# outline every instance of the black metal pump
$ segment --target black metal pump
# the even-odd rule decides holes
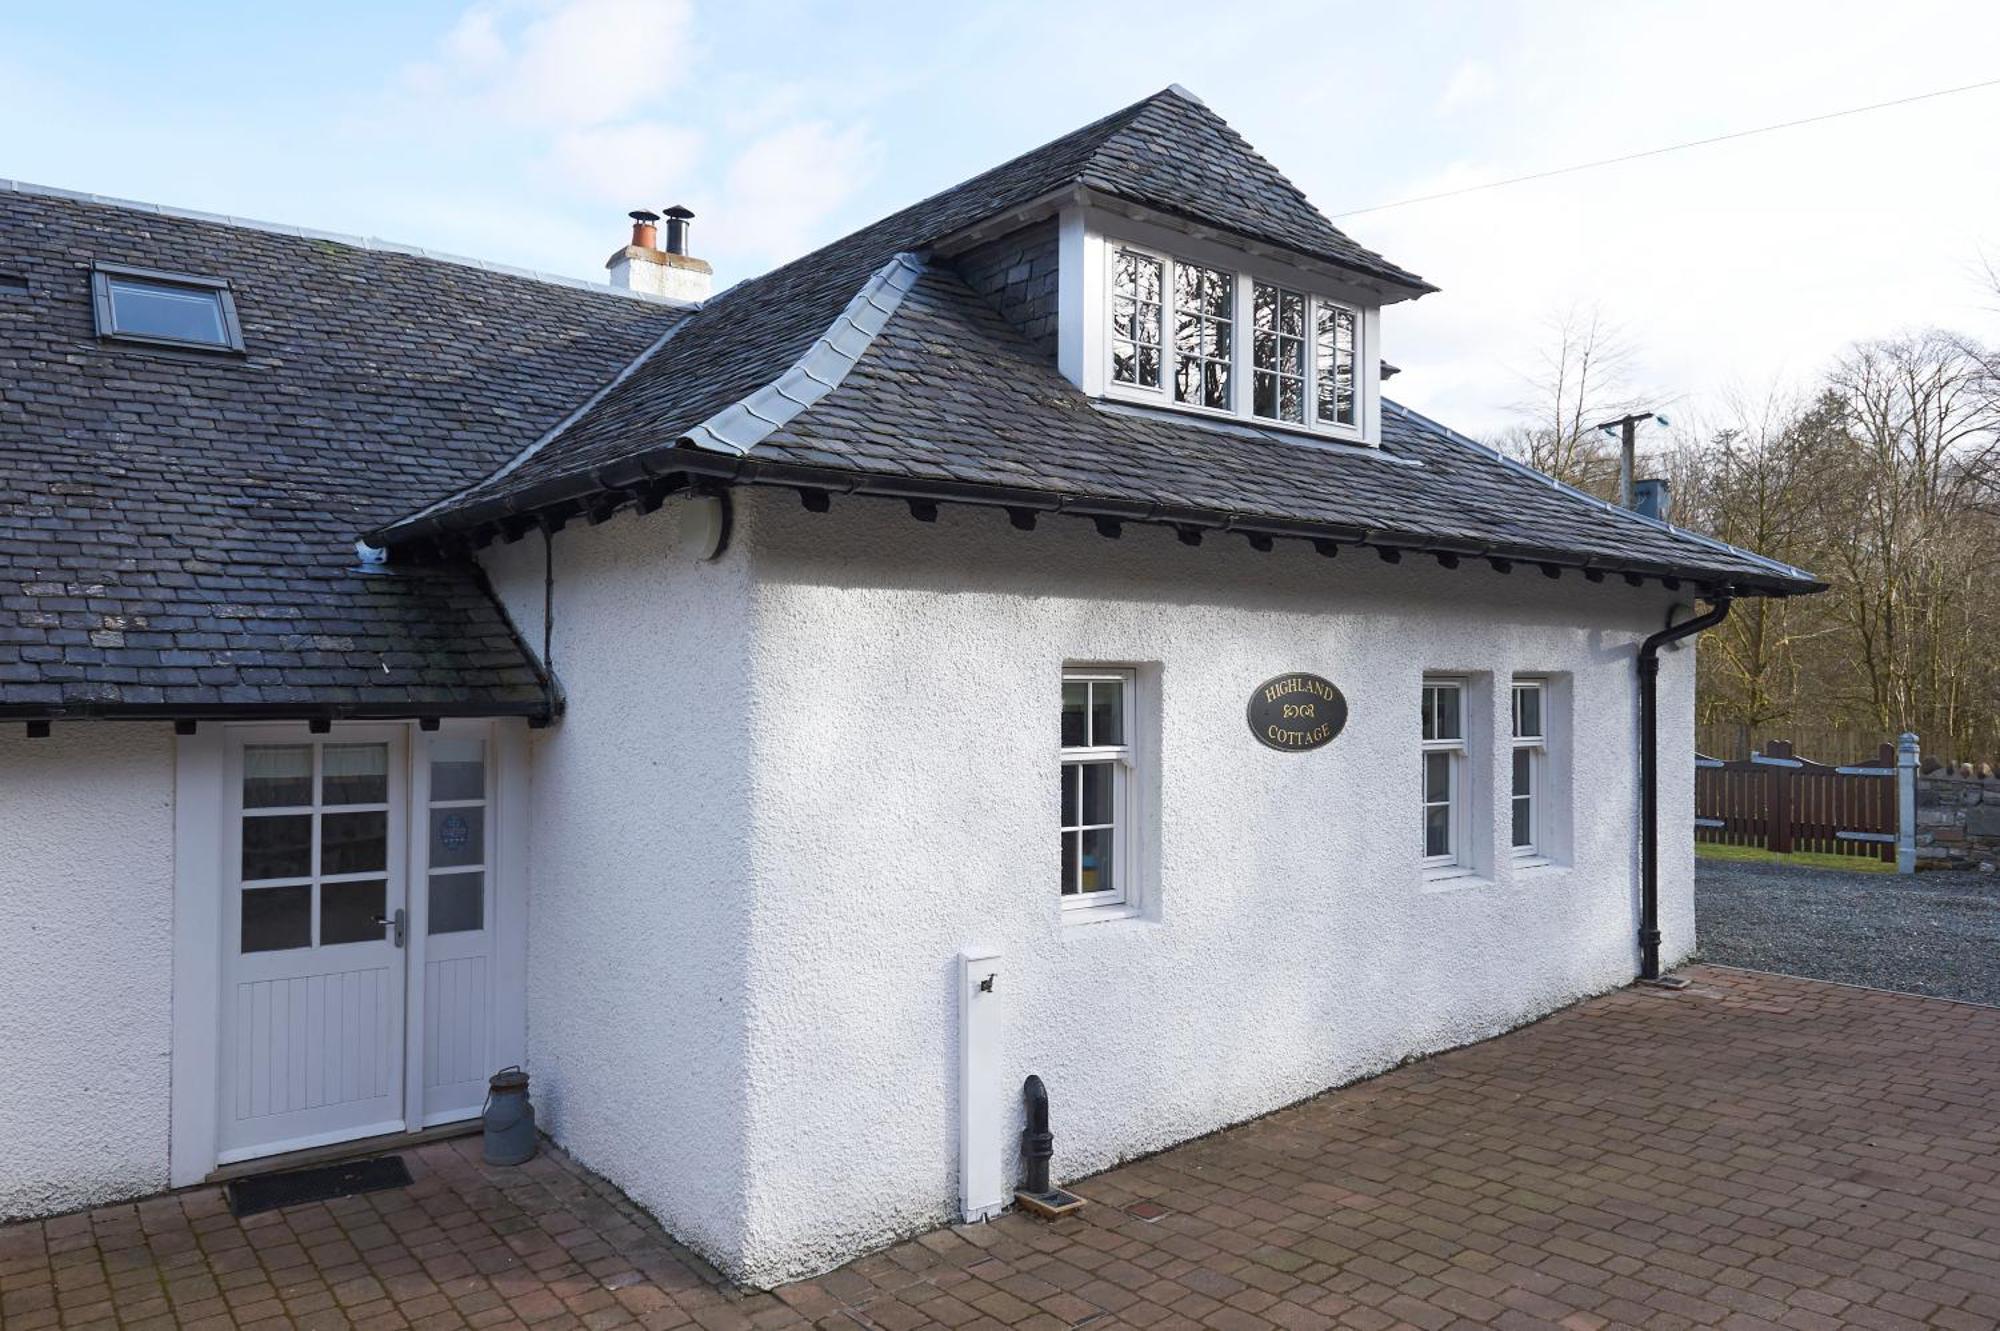
[[[1042,1196],[1051,1192],[1050,1165],[1053,1153],[1053,1136],[1049,1126],[1049,1104],[1046,1089],[1038,1075],[1031,1074],[1026,1078],[1023,1089],[1027,1112],[1027,1126],[1022,1135],[1023,1181],[1021,1191]]]
[[[1658,898],[1657,687],[1660,649],[1668,644],[1692,636],[1722,622],[1730,611],[1731,597],[1719,593],[1705,613],[1647,637],[1640,646],[1637,662],[1640,686],[1640,709],[1642,888],[1640,929],[1641,961],[1640,979],[1647,981],[1658,980],[1660,936]]]

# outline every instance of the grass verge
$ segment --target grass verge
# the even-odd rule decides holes
[[[1696,854],[1699,859],[1744,863],[1763,863],[1860,873],[1893,873],[1895,866],[1876,858],[1841,855],[1817,852],[1800,852],[1789,854],[1776,854],[1761,848],[1696,842]]]

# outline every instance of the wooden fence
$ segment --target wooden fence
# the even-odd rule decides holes
[[[1897,863],[1899,823],[1898,755],[1895,746],[1883,744],[1874,758],[1852,766],[1828,766],[1795,756],[1790,742],[1774,740],[1742,762],[1696,756],[1696,841],[1759,847],[1778,853],[1809,851],[1877,858]]]

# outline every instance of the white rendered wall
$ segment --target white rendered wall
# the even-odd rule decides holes
[[[644,518],[626,514],[596,528],[577,524],[554,536],[553,666],[569,700],[561,723],[533,734],[529,841],[528,1064],[540,1124],[583,1163],[608,1176],[694,1248],[725,1264],[743,1248],[743,1131],[749,1059],[744,1046],[750,875],[744,662],[749,604],[744,559],[699,564],[682,548],[678,504]],[[523,636],[539,651],[543,642],[544,542],[538,533],[484,556],[496,590]]]
[[[1023,534],[998,513],[948,508],[932,526],[887,503],[838,500],[831,515],[806,514],[788,493],[738,493],[733,545],[717,563],[698,564],[681,542],[676,506],[555,537],[554,667],[569,696],[566,717],[534,740],[528,1045],[537,1101],[552,1135],[735,1277],[764,1285],[829,1267],[901,1234],[955,1218],[958,1185],[955,966],[965,947],[999,949],[1008,976],[1005,1096],[1036,1071],[1053,1095],[1057,1177],[1067,1179],[1286,1104],[1417,1055],[1476,1040],[1633,977],[1637,961],[1636,641],[1665,622],[1666,593],[1410,561],[1393,568],[1358,550],[1330,562],[1291,542],[1266,555],[1224,537],[1188,549],[1167,532],[1129,526],[1119,542],[1059,518]],[[1425,669],[1465,672],[1501,721],[1510,674],[1556,674],[1572,731],[1567,864],[1517,872],[1506,854],[1505,749],[1484,752],[1486,876],[1428,883],[1417,869],[1417,692]],[[1141,711],[1159,781],[1141,919],[1065,923],[1054,888],[1057,679],[1065,661],[1139,665],[1152,691]],[[1692,651],[1669,654],[1662,671],[1663,953],[1670,963],[1692,949],[1691,755]],[[1337,741],[1310,755],[1275,754],[1250,739],[1242,713],[1254,685],[1291,669],[1322,673],[1346,690],[1353,717]],[[539,536],[489,551],[488,570],[525,637],[541,644],[544,562]]]
[[[823,517],[769,493],[739,507],[739,543],[758,575],[749,725],[734,738],[754,754],[756,899],[748,984],[748,1218],[735,1272],[761,1284],[813,1272],[906,1231],[956,1218],[954,958],[963,946],[992,946],[1004,954],[1011,991],[1006,1084],[1039,1072],[1052,1094],[1057,1177],[1071,1179],[1421,1055],[1489,1036],[1635,975],[1638,898],[1635,646],[1667,613],[1666,593],[1410,559],[1395,568],[1360,550],[1330,561],[1293,542],[1264,555],[1222,536],[1188,549],[1168,531],[1133,527],[1111,542],[1083,522],[1048,519],[1032,534],[1012,530],[1001,513],[945,508],[935,526],[911,521],[900,505],[841,500]],[[1487,783],[1486,877],[1429,883],[1418,870],[1418,689],[1425,669],[1471,673],[1505,733],[1510,674],[1563,674],[1574,734],[1569,865],[1515,871],[1507,853],[1506,751],[1491,745],[1473,778]],[[1065,662],[1137,664],[1154,691],[1140,711],[1157,753],[1158,790],[1143,918],[1067,923],[1058,904],[1055,793],[1059,671]],[[1692,650],[1668,656],[1661,677],[1664,954],[1669,964],[1692,951]],[[1292,669],[1325,674],[1346,692],[1352,716],[1343,735],[1313,754],[1276,754],[1251,740],[1243,710],[1253,686]]]
[[[26,739],[19,724],[0,727],[0,1069],[0,1220],[57,1212],[157,1191],[167,1185],[173,894],[173,737],[167,726],[58,722],[47,739]]]

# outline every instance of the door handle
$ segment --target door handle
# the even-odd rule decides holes
[[[407,914],[406,909],[399,908],[389,917],[378,915],[371,917],[375,924],[387,926],[393,925],[393,943],[398,948],[405,947]]]

